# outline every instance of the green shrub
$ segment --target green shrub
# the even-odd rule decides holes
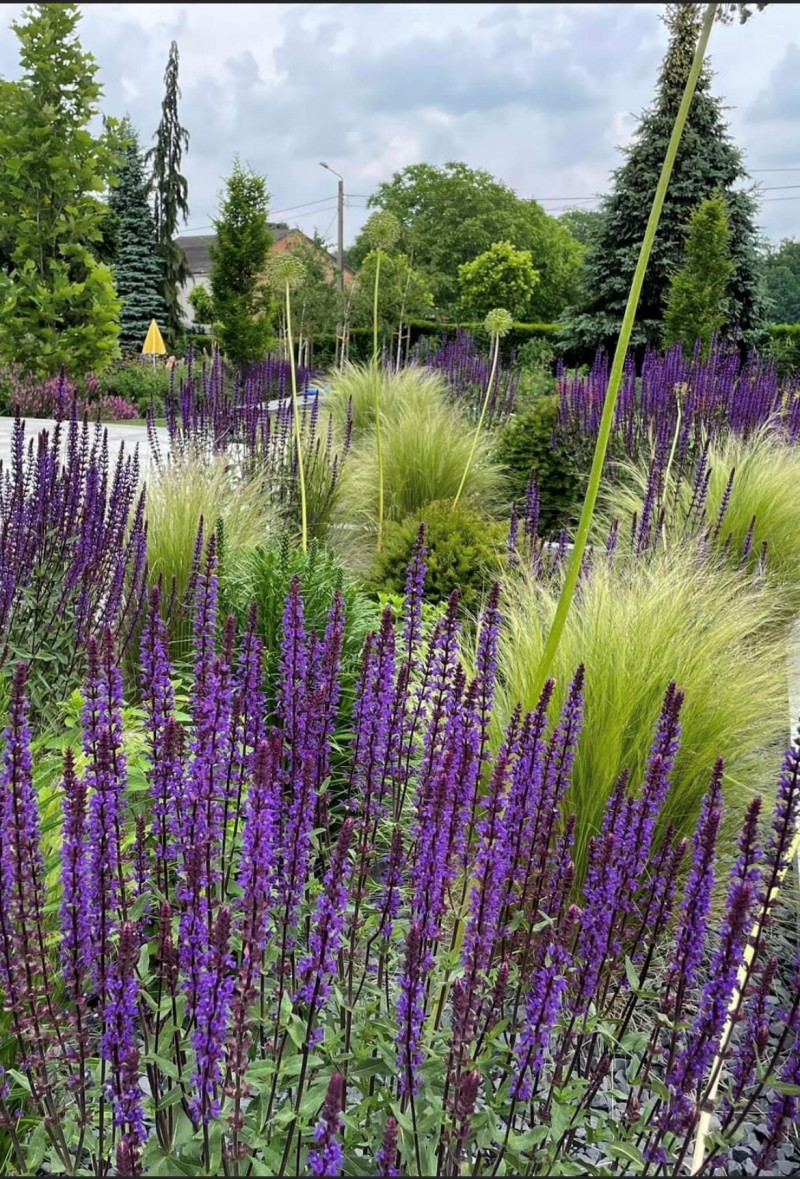
[[[529,339],[516,350],[516,363],[524,371],[537,371],[545,368],[549,373],[556,358],[556,353],[552,341],[546,336]]]
[[[459,503],[454,510],[450,500],[442,502],[434,502],[398,523],[387,526],[383,550],[375,558],[369,585],[377,592],[398,594],[403,592],[408,564],[412,557],[421,520],[425,522],[427,531],[428,558],[425,597],[431,604],[446,601],[454,588],[459,588],[464,610],[472,614],[477,612],[484,594],[499,575],[503,566],[507,530],[504,525],[488,521],[479,514]]]
[[[384,520],[399,522],[434,501],[455,498],[472,448],[474,427],[458,407],[440,391],[440,381],[422,382],[417,379],[407,387],[419,396],[393,397],[383,415],[382,432],[384,479]],[[374,429],[361,431],[344,465],[338,507],[342,518],[350,523],[359,522],[374,531],[377,522],[378,478]],[[480,438],[462,493],[463,499],[475,509],[487,511],[502,501],[505,491],[505,478],[493,455],[493,440],[484,433]],[[435,395],[424,396],[428,387]]]
[[[767,350],[775,362],[779,377],[791,377],[800,373],[800,324],[769,325],[769,342]]]
[[[554,395],[539,399],[526,413],[513,416],[499,433],[496,452],[497,461],[508,469],[511,497],[523,503],[532,470],[536,472],[541,498],[539,531],[544,534],[559,529],[576,516],[580,508],[584,480],[573,449],[567,440],[559,438],[555,448],[553,444],[558,414],[558,400]]]
[[[161,416],[164,398],[170,388],[170,373],[162,363],[157,361],[154,367],[150,361],[145,362],[139,359],[118,362],[98,377],[101,395],[112,397],[121,397],[137,407],[142,416],[146,416],[152,400],[155,400],[157,416]],[[179,379],[179,372],[175,373],[176,384]]]
[[[685,835],[691,831],[716,758],[726,757],[726,788],[735,814],[743,797],[766,787],[777,770],[785,730],[786,692],[785,645],[774,629],[776,604],[764,582],[700,562],[692,544],[636,559],[620,549],[611,563],[595,557],[595,569],[582,584],[568,617],[551,672],[555,678],[554,712],[562,705],[570,679],[581,662],[587,668],[584,719],[573,777],[577,817],[576,862],[582,871],[588,838],[597,831],[606,801],[621,770],[628,767],[635,782],[642,774],[664,693],[671,679],[686,693],[682,716],[683,738],[664,815]],[[501,682],[498,719],[505,722],[518,702],[533,709],[537,670],[556,607],[559,586],[546,587],[521,575],[506,578],[499,660]]]
[[[798,500],[800,485],[800,449],[784,444],[775,432],[763,427],[745,439],[731,434],[714,442],[709,448],[708,463],[710,470],[706,515],[710,525],[715,525],[732,469],[735,475],[725,519],[714,542],[721,551],[726,544],[729,562],[738,566],[751,522],[756,517],[749,568],[757,562],[764,540],[767,544],[766,576],[785,621],[791,620],[800,610],[800,528],[798,520]],[[640,518],[649,475],[649,462],[645,459],[637,463],[620,464],[621,477],[603,489],[597,538],[605,537],[612,517],[619,518],[622,533],[629,529],[634,511]],[[686,513],[693,499],[693,481],[684,476],[676,489],[674,478],[670,479],[663,498],[668,510],[665,523],[667,542],[677,540],[684,531]]]
[[[229,554],[223,565],[220,581],[220,603],[224,613],[235,613],[240,628],[246,626],[251,602],[258,605],[259,631],[263,641],[268,668],[274,665],[280,651],[284,605],[294,575],[300,578],[307,632],[315,629],[320,636],[324,633],[335,590],[342,592],[345,604],[345,629],[343,651],[343,665],[352,670],[357,666],[364,639],[368,631],[377,627],[380,618],[375,604],[360,591],[354,581],[347,575],[339,557],[312,539],[305,555],[286,534],[279,542]]]

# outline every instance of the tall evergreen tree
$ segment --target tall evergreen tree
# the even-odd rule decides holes
[[[685,228],[693,211],[718,190],[724,195],[728,212],[731,259],[735,267],[728,288],[730,325],[737,327],[747,343],[759,340],[763,316],[758,274],[757,238],[754,223],[756,203],[751,193],[732,187],[747,178],[742,155],[727,130],[721,100],[711,94],[711,70],[705,60],[682,137],[638,307],[633,343],[657,346],[661,337],[663,313],[671,275],[680,266],[684,252]],[[694,53],[701,23],[698,4],[671,4],[664,18],[671,36],[662,66],[655,101],[643,114],[623,165],[614,172],[612,190],[602,203],[602,219],[588,247],[581,305],[564,319],[564,341],[567,347],[585,350],[601,346],[610,350],[617,336],[668,143]]]
[[[664,345],[668,347],[681,341],[685,352],[691,353],[697,340],[702,341],[703,355],[707,355],[713,335],[723,327],[727,318],[727,289],[733,269],[729,254],[729,235],[727,213],[724,199],[719,195],[701,204],[692,214],[687,231],[685,260],[682,268],[672,276],[664,317]]]
[[[166,330],[172,342],[181,329],[179,291],[190,275],[190,271],[185,253],[175,241],[180,218],[187,219],[189,214],[187,181],[180,171],[182,158],[189,145],[189,132],[179,124],[178,101],[181,95],[178,82],[179,70],[179,56],[177,42],[172,41],[164,77],[164,94],[161,120],[155,136],[155,144],[147,153],[145,160],[152,168],[152,183],[154,191],[154,214],[156,234],[163,267],[162,293],[167,313]]]
[[[267,221],[269,197],[265,177],[245,167],[235,158],[232,172],[226,181],[226,188],[217,217],[213,222],[216,238],[210,246],[212,268],[210,280],[212,295],[214,320],[220,324],[220,340],[223,350],[230,360],[242,365],[262,360],[273,338],[269,314],[271,297],[261,281],[272,238]]]
[[[114,270],[117,293],[122,303],[120,314],[120,346],[123,351],[138,351],[142,346],[151,320],[155,319],[162,326],[165,322],[165,306],[162,294],[162,272],[153,217],[149,202],[149,186],[137,132],[127,117],[121,127],[125,139],[117,186],[109,196],[109,207],[117,222],[117,247]]]
[[[81,15],[76,4],[43,4],[29,6],[12,26],[20,43],[21,78],[0,83],[0,356],[36,373],[52,374],[65,364],[73,375],[103,366],[117,353],[117,302],[110,270],[99,262],[96,254],[106,210],[96,194],[105,188],[114,170],[114,157],[105,136],[95,136],[90,130],[101,93],[94,56],[83,51],[76,30]]]

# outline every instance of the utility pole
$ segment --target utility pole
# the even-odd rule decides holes
[[[343,257],[344,247],[343,243],[344,235],[344,188],[343,179],[339,178],[338,183],[338,243],[337,256],[339,272],[339,280],[340,294],[344,294],[344,264]]]
[[[338,178],[338,227],[337,260],[339,279],[339,289],[342,297],[344,293],[344,261],[343,257],[344,251],[344,183],[341,175],[324,162],[320,162],[320,166],[329,171]]]

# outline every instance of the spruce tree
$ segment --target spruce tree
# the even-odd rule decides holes
[[[164,78],[165,93],[162,103],[162,117],[155,136],[155,145],[147,153],[145,161],[152,166],[152,183],[154,191],[154,212],[155,226],[163,273],[162,293],[167,313],[166,333],[173,344],[182,326],[179,299],[179,291],[191,274],[185,253],[175,241],[180,218],[187,219],[189,214],[187,181],[179,170],[184,151],[188,151],[189,133],[180,123],[178,111],[179,89],[179,56],[177,43],[172,41]]]
[[[729,235],[727,213],[724,198],[717,196],[705,202],[691,215],[686,238],[686,251],[684,265],[671,278],[664,320],[664,345],[668,347],[680,341],[686,353],[691,353],[697,340],[701,341],[703,354],[707,356],[712,336],[720,331],[727,319],[727,289],[733,270],[729,255]]]
[[[757,237],[754,222],[756,204],[752,194],[732,187],[747,178],[742,155],[727,130],[721,100],[711,93],[711,70],[705,60],[676,159],[639,304],[633,344],[658,346],[671,274],[680,266],[684,252],[685,228],[693,211],[718,191],[724,195],[728,211],[731,258],[734,268],[728,288],[729,323],[739,329],[744,342],[759,342],[763,317],[758,275]],[[617,336],[663,162],[693,56],[701,22],[697,4],[671,4],[664,18],[671,36],[662,66],[655,101],[643,114],[623,165],[614,172],[612,190],[602,203],[602,220],[588,248],[581,306],[564,318],[563,340],[567,348],[584,352],[600,347],[611,349]]]
[[[120,128],[126,140],[118,175],[118,184],[109,197],[109,206],[117,221],[117,248],[114,271],[117,293],[122,302],[120,314],[120,346],[123,352],[140,350],[152,318],[164,327],[166,310],[162,294],[162,272],[153,217],[149,202],[149,186],[137,133],[127,117]]]

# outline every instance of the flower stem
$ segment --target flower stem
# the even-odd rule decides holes
[[[627,302],[613,361],[586,493],[569,564],[555,614],[533,688],[534,696],[539,693],[551,670],[575,591],[596,503],[626,357],[642,287],[678,149],[700,73],[705,52],[718,5],[710,2],[706,7],[703,24],[662,168]]]
[[[491,368],[480,416],[476,428],[469,456],[453,504],[453,508],[457,504],[462,492],[472,465],[478,441],[487,411],[489,401],[494,383],[498,361],[500,345],[500,337],[496,335],[493,339],[494,348]]]
[[[376,546],[378,553],[381,549],[383,528],[384,508],[384,478],[381,424],[380,415],[381,411],[380,402],[380,376],[378,359],[378,330],[379,286],[381,255],[381,250],[376,251],[376,265],[373,307],[373,346],[372,369],[374,383],[375,401],[375,423],[378,478],[378,513]]]
[[[291,322],[291,304],[289,284],[287,280],[285,287],[287,339],[290,363],[295,443],[297,452],[298,473],[301,505],[301,541],[303,554],[307,552],[308,537],[306,492],[302,449],[297,381]]]

